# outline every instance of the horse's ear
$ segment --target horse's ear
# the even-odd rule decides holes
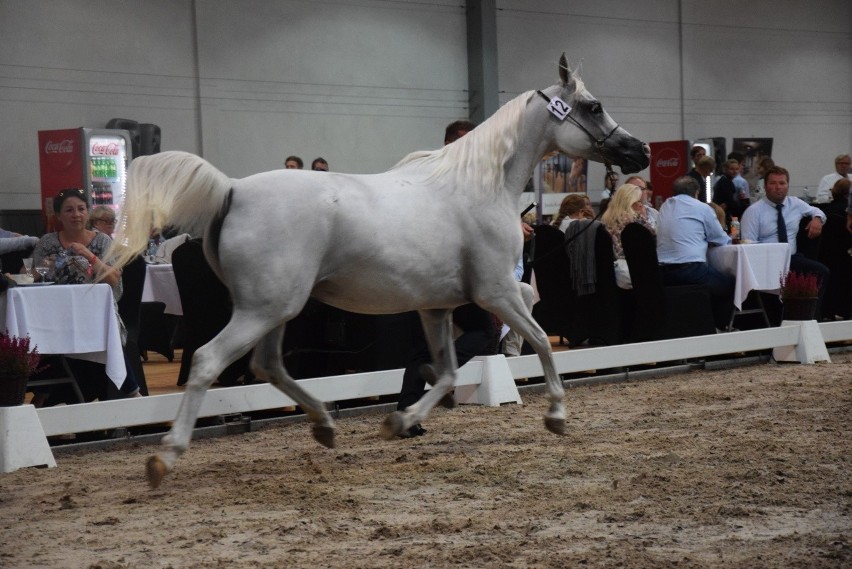
[[[564,86],[566,86],[570,83],[571,79],[571,70],[568,65],[564,51],[560,58],[559,63],[559,76],[561,81]]]

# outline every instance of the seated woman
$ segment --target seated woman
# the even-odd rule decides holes
[[[642,191],[639,187],[632,184],[624,184],[617,189],[601,219],[602,222],[612,237],[615,263],[616,282],[621,289],[632,289],[632,284],[621,242],[621,231],[630,223],[637,222],[643,225],[653,234],[656,234],[648,219],[642,197]]]
[[[552,225],[557,227],[564,232],[573,221],[580,219],[594,219],[595,215],[592,207],[591,202],[587,196],[578,194],[570,194],[562,200],[557,217],[553,220]]]
[[[61,227],[58,232],[45,234],[38,242],[33,253],[33,266],[37,267],[46,262],[51,268],[50,274],[53,281],[60,284],[85,284],[94,282],[98,276],[113,288],[113,294],[116,301],[122,295],[121,273],[114,270],[104,260],[104,256],[112,242],[111,238],[98,230],[86,229],[89,218],[88,205],[83,190],[73,188],[60,191],[54,199],[53,208]],[[104,365],[68,358],[69,366],[76,377],[87,379],[78,382],[86,400],[105,399],[109,396],[108,388],[112,382],[105,373]],[[120,389],[123,396],[138,396],[139,388],[134,378],[128,375]],[[50,394],[47,404],[63,402],[67,394],[57,391]],[[119,317],[122,341],[127,337]]]
[[[110,237],[114,231],[116,222],[116,215],[113,209],[104,205],[100,205],[93,208],[87,224],[87,228],[96,230]]]

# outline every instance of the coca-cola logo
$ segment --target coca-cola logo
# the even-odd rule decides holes
[[[74,152],[74,141],[70,139],[65,139],[58,142],[50,140],[46,142],[44,150],[45,154],[69,154]]]
[[[672,178],[682,173],[681,170],[681,161],[679,156],[675,150],[670,148],[663,148],[654,159],[654,169],[661,177],[668,178]]]
[[[114,142],[104,143],[96,142],[91,145],[91,154],[94,155],[115,156],[119,156],[120,149],[118,144]]]

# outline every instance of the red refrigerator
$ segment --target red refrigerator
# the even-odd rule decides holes
[[[117,210],[123,200],[126,184],[126,172],[132,157],[130,134],[125,130],[75,128],[71,129],[38,131],[41,186],[41,203],[46,232],[58,230],[53,210],[53,197],[61,190],[67,188],[82,188],[86,194],[90,209],[98,205],[105,205]]]
[[[651,142],[651,167],[650,176],[653,187],[655,198],[660,198],[660,203],[672,195],[672,186],[675,179],[686,174],[689,170],[688,151],[690,143],[686,140],[676,140],[678,141]],[[654,205],[659,209],[659,203]]]

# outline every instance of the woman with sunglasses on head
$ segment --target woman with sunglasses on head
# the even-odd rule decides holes
[[[59,284],[92,284],[98,278],[112,287],[115,302],[121,297],[122,291],[121,273],[111,268],[104,257],[112,242],[107,232],[88,228],[89,212],[85,194],[82,189],[72,188],[60,191],[53,200],[53,208],[61,228],[57,232],[45,234],[38,242],[33,253],[33,267],[39,267],[46,263],[50,266],[49,279]],[[80,381],[80,388],[87,400],[108,398],[108,387],[111,382],[106,375],[103,364],[99,364],[68,358],[68,362],[76,377],[96,377],[96,381]],[[139,388],[134,378],[129,375],[120,389],[122,396],[137,396]],[[48,405],[63,402],[66,397],[57,390],[48,400]],[[126,331],[119,317],[122,345],[126,339]]]
[[[51,265],[52,280],[60,284],[79,284],[92,283],[98,276],[102,276],[102,281],[113,287],[114,295],[117,300],[122,295],[120,272],[114,270],[102,259],[113,240],[106,234],[94,229],[87,229],[89,218],[88,205],[83,190],[73,188],[60,191],[54,199],[53,208],[61,227],[57,232],[45,234],[38,242],[33,253],[33,263],[36,268],[45,261]]]

